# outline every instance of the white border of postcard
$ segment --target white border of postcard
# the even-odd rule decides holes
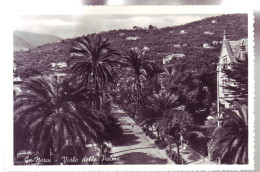
[[[171,165],[90,165],[56,166],[14,166],[12,154],[13,146],[12,137],[8,137],[7,143],[7,147],[4,153],[5,161],[5,166],[7,171],[196,171],[200,170],[207,171],[217,171],[237,170],[241,171],[254,169],[254,135],[255,137],[254,128],[254,119],[255,121],[254,112],[254,52],[253,25],[254,21],[253,10],[247,7],[237,6],[235,5],[231,7],[223,6],[95,6],[81,7],[80,9],[73,12],[64,12],[61,14],[69,14],[73,15],[82,14],[149,14],[221,14],[246,13],[248,14],[248,36],[249,66],[248,70],[249,74],[249,123],[249,164],[245,165]],[[54,11],[50,12],[41,10],[25,11],[20,10],[16,15],[24,14],[45,15],[52,15],[56,14]],[[8,130],[6,130],[6,135],[12,136],[13,117],[12,110],[7,111],[8,121]],[[9,96],[8,103],[8,108],[12,107],[13,101],[11,96]],[[11,64],[13,58],[9,58]],[[12,88],[12,82],[10,82],[10,88]],[[12,46],[9,50],[12,51]]]

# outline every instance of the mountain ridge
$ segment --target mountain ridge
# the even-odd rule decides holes
[[[38,46],[44,45],[45,44],[54,42],[59,41],[60,41],[64,38],[57,37],[59,36],[51,35],[36,33],[20,31],[15,31],[13,32],[14,42],[14,50],[25,50],[30,48],[34,48]]]

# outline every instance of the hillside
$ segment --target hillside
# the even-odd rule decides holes
[[[120,52],[122,56],[131,48],[136,47],[142,48],[147,45],[150,49],[146,57],[161,64],[164,56],[168,54],[181,53],[185,54],[185,59],[188,64],[189,59],[195,59],[200,58],[205,61],[216,62],[219,54],[221,45],[213,45],[212,41],[221,41],[223,38],[223,33],[224,29],[228,33],[227,37],[231,40],[237,40],[248,37],[247,30],[248,25],[247,20],[247,15],[237,14],[232,15],[223,15],[215,17],[212,17],[183,25],[172,27],[171,26],[159,29],[135,29],[127,30],[125,29],[113,30],[106,32],[97,33],[104,38],[108,38],[112,46]],[[50,62],[67,62],[69,55],[69,50],[72,46],[75,38],[72,39],[68,39],[58,42],[50,43],[29,49],[28,51],[22,51],[14,52],[14,59],[17,63],[18,69],[22,70],[28,68],[36,68],[43,73],[50,73]],[[32,45],[37,45],[37,42],[32,43],[34,39],[30,37],[25,40]],[[50,40],[48,36],[45,39],[43,35],[42,39],[38,36],[37,41]],[[126,37],[139,37],[139,40],[127,40]],[[203,48],[203,44],[208,43],[211,48]],[[184,61],[183,57],[180,61]],[[175,47],[177,43],[179,46]]]
[[[14,51],[25,50],[30,49],[28,48],[32,48],[32,45],[31,45],[26,41],[20,37],[14,34],[13,37],[13,47]]]
[[[46,43],[50,43],[62,40],[63,39],[57,36],[51,35],[40,34],[25,32],[15,31],[13,32],[14,42],[14,50],[19,50],[19,48],[22,49],[31,48],[46,44]]]

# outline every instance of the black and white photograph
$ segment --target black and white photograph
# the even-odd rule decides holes
[[[38,15],[26,14],[17,16],[13,33],[13,166],[74,165],[86,166],[97,165],[169,165],[173,166],[202,165],[250,165],[249,140],[250,113],[249,106],[249,62],[252,55],[249,48],[251,43],[249,37],[249,13],[211,13],[199,14],[116,14]]]

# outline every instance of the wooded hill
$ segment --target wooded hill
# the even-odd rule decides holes
[[[151,49],[146,55],[150,60],[157,61],[160,65],[162,62],[162,58],[166,55],[175,53],[179,54],[181,53],[185,54],[185,58],[179,61],[185,60],[187,64],[199,58],[204,61],[216,62],[220,52],[221,45],[213,45],[212,41],[222,41],[224,29],[228,33],[227,37],[231,40],[237,40],[248,37],[247,29],[248,25],[247,19],[247,15],[243,14],[235,14],[231,15],[222,15],[220,16],[207,18],[202,20],[193,22],[183,25],[171,27],[171,26],[163,28],[157,29],[150,27],[150,29],[144,29],[136,27],[130,30],[122,29],[105,32],[97,33],[104,38],[108,38],[112,46],[120,52],[122,56],[131,48],[135,47],[142,48],[145,46]],[[66,39],[59,42],[50,43],[33,48],[26,51],[18,51],[14,52],[14,60],[17,65],[18,71],[17,75],[20,75],[27,69],[33,68],[38,70],[42,73],[50,73],[51,62],[66,62],[69,57],[69,50],[77,38],[72,38],[70,39]],[[139,40],[127,40],[127,37],[139,37]],[[213,48],[203,48],[203,43],[207,43]],[[180,47],[176,47],[175,43],[180,45]]]

